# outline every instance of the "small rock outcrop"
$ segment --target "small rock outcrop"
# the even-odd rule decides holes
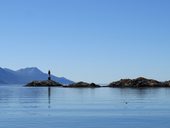
[[[51,80],[47,80],[45,81],[34,81],[30,83],[29,83],[25,86],[30,87],[59,87],[63,86],[63,85],[57,82]]]
[[[170,81],[169,84],[167,81],[166,83],[167,85],[166,85],[163,83],[156,80],[143,78],[144,77],[140,77],[136,79],[121,79],[120,81],[114,82],[111,83],[111,85],[110,83],[108,87],[166,87],[164,86],[170,85]]]
[[[79,83],[70,84],[69,86],[65,86],[63,87],[72,88],[97,88],[102,86],[99,85],[94,84],[96,83],[91,83],[91,84],[84,82],[77,82]]]
[[[170,87],[170,81],[166,81],[164,82],[163,83],[163,87]]]

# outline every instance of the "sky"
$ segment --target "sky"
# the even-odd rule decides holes
[[[81,81],[101,83],[107,83],[124,78],[135,78],[141,76],[155,79],[163,81],[170,79],[170,13],[170,0],[0,0],[0,67],[10,68],[14,70],[27,67],[37,67],[44,72],[46,72],[50,69],[53,74],[57,76],[63,76],[74,81]]]

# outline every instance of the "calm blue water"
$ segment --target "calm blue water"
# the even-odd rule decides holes
[[[87,89],[80,89],[58,88],[51,88],[51,97],[48,97],[48,88],[27,88],[19,86],[9,86],[5,87],[0,85],[0,128],[55,128],[133,128],[170,128],[170,89],[164,88],[142,89],[119,89],[109,88]]]

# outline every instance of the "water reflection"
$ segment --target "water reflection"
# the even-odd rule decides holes
[[[135,97],[133,98],[137,98],[144,99],[142,98],[152,97],[150,96],[154,97],[158,95],[161,91],[161,89],[159,88],[121,88],[117,90],[120,90],[120,94],[124,97],[128,97],[133,95]]]
[[[51,87],[48,87],[48,106],[49,104],[48,108],[52,107],[50,106],[51,102]]]
[[[49,87],[45,88],[34,88],[16,87],[12,87],[8,86],[10,87],[0,87],[0,108],[7,108],[5,107],[14,108],[40,108],[38,109],[45,108],[49,108],[53,107],[53,109],[59,108],[59,107],[63,108],[67,106],[67,107],[75,104],[83,105],[84,104],[105,104],[103,103],[109,104],[113,104],[113,106],[122,104],[136,103],[151,102],[149,101],[156,102],[160,101],[163,102],[169,102],[167,97],[169,97],[170,95],[170,89],[168,88],[147,88],[139,89],[125,88],[121,89],[113,88],[82,89],[78,89],[58,88],[53,88]],[[79,105],[75,106],[76,107]],[[63,107],[60,106],[65,106]]]
[[[167,97],[170,97],[170,88],[149,88],[138,89],[126,88],[122,89],[118,88],[108,88],[86,89],[53,88],[48,87],[46,88],[34,88],[14,87],[11,86],[7,87],[0,87],[0,127],[13,128],[12,124],[17,127],[22,127],[26,128],[35,127],[39,127],[43,128],[50,127],[54,127],[67,128],[65,127],[76,128],[84,127],[88,128],[92,127],[103,128],[112,128],[114,127],[119,128],[132,127],[138,126],[139,128],[150,127],[160,128],[161,127],[170,127],[170,99]]]

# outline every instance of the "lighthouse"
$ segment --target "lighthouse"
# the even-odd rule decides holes
[[[51,80],[51,71],[49,69],[48,74],[48,80]]]

